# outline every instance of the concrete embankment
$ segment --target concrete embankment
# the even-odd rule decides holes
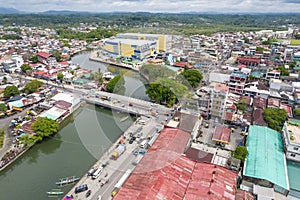
[[[103,63],[119,67],[130,69],[135,71],[139,71],[139,68],[138,67],[134,67],[134,66],[121,63],[118,63],[113,60],[110,58],[102,56],[103,57],[98,57],[97,52],[99,51],[91,51],[89,58],[90,60]]]

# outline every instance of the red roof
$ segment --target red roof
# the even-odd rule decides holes
[[[52,56],[51,54],[44,52],[38,52],[37,56],[41,57],[46,59]]]
[[[240,190],[238,190],[236,194],[236,200],[254,200],[254,198],[252,194],[246,191]]]
[[[182,68],[186,67],[190,68],[194,68],[195,67],[187,62],[177,62],[172,65],[175,67],[184,67]]]
[[[61,61],[63,62],[58,62],[58,64],[63,65],[69,65],[69,62],[67,61]]]
[[[231,171],[225,168],[213,164],[199,163],[191,160],[183,155],[182,154],[190,136],[188,132],[172,128],[165,128],[152,146],[143,158],[117,194],[114,199],[117,200],[132,200],[143,199],[147,200],[164,199],[168,200],[187,199],[191,200],[196,199],[234,199],[236,190],[236,185],[237,173]]]
[[[217,125],[213,134],[212,140],[219,142],[225,143],[229,143],[230,139],[231,130],[228,128],[224,126],[218,125],[218,127]]]

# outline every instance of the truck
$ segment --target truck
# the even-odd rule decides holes
[[[102,167],[98,168],[94,173],[93,171],[92,178],[92,179],[96,179],[100,176],[101,172],[102,174],[103,168]]]
[[[101,96],[101,99],[104,100],[110,101],[111,99],[111,97],[109,96]]]
[[[23,111],[23,109],[15,106],[12,106],[12,110],[21,111],[19,112]]]
[[[111,196],[114,197],[118,192],[127,179],[130,175],[132,173],[133,169],[128,169],[123,176],[122,176],[114,187],[113,191],[111,192]]]
[[[124,153],[126,149],[126,145],[124,144],[120,144],[115,150],[112,154],[111,157],[112,160],[116,160],[117,159]]]

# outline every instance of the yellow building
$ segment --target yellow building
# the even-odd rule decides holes
[[[106,40],[103,47],[104,51],[115,57],[120,56],[127,57],[131,57],[137,59],[142,60],[147,56],[151,55],[155,55],[156,53],[157,44],[156,41],[127,39],[117,38],[116,39]]]

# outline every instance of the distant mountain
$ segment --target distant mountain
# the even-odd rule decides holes
[[[79,14],[91,14],[91,12],[83,11],[79,11],[63,10],[47,10],[49,11],[39,12],[39,14],[43,14],[56,15],[64,15]]]
[[[10,8],[0,7],[0,14],[20,14],[25,12],[23,12],[13,8]]]

